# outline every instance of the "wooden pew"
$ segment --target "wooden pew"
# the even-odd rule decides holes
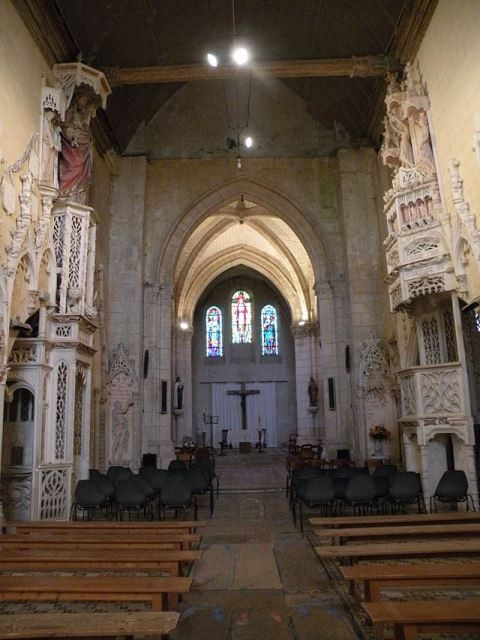
[[[0,549],[0,571],[12,570],[23,571],[48,570],[81,570],[85,571],[102,569],[111,570],[155,570],[168,572],[170,576],[179,576],[182,572],[182,566],[187,563],[191,563],[200,559],[202,554],[201,550],[151,549],[125,549],[120,552],[115,549],[68,549],[64,548],[54,549],[33,549],[8,550]]]
[[[480,600],[475,599],[450,601],[443,600],[431,601],[381,602],[362,603],[373,624],[373,636],[375,640],[382,640],[384,636],[384,625],[394,625],[394,638],[406,640],[416,640],[418,633],[450,633],[455,634],[478,633],[480,628]]]
[[[316,546],[315,551],[319,557],[328,558],[343,558],[346,564],[353,564],[359,560],[381,558],[398,558],[448,556],[480,555],[480,540],[462,540],[460,544],[457,540],[447,541],[421,541],[397,543],[369,543],[357,545],[350,545]]]
[[[480,522],[470,522],[472,523],[450,524],[420,525],[382,526],[374,526],[354,528],[326,529],[315,529],[315,533],[320,537],[327,537],[331,538],[332,544],[346,544],[351,539],[378,538],[384,538],[395,539],[402,536],[421,537],[427,536],[434,538],[437,536],[456,536],[460,535],[469,536],[477,536],[480,532]]]
[[[416,525],[455,522],[480,522],[480,512],[461,512],[449,511],[430,514],[421,514],[415,513],[409,514],[387,515],[359,516],[319,517],[314,517],[309,519],[310,523],[315,527],[327,528],[354,527],[401,525],[407,524]]]
[[[168,612],[148,611],[146,612],[92,613],[52,613],[0,615],[0,637],[5,640],[14,640],[40,638],[89,637],[107,636],[109,637],[126,636],[130,638],[140,635],[166,636],[176,628],[180,614],[176,612]]]
[[[112,530],[121,531],[126,531],[130,530],[140,533],[146,533],[151,530],[155,531],[168,530],[177,532],[196,533],[197,529],[202,529],[207,525],[207,521],[183,521],[179,520],[171,521],[124,521],[120,522],[116,521],[63,521],[44,520],[40,521],[30,521],[10,522],[2,525],[2,533],[28,533],[36,530],[61,532],[63,531],[70,532],[75,529],[84,530],[93,530],[98,533],[103,532],[109,534]]]
[[[169,596],[173,596],[169,602],[174,603],[178,602],[178,596],[189,591],[193,579],[182,577],[166,577],[82,576],[64,576],[53,575],[40,577],[32,576],[1,576],[0,581],[0,601],[109,601],[149,602],[153,610],[168,610]]]
[[[199,544],[201,537],[197,534],[173,533],[163,533],[147,534],[140,536],[136,534],[117,534],[113,532],[108,536],[87,532],[88,533],[74,531],[69,535],[59,535],[47,533],[32,533],[28,535],[18,534],[5,534],[0,537],[0,549],[15,548],[94,548],[113,548],[118,549],[141,548],[147,549],[164,548],[191,549],[193,544]]]
[[[412,564],[363,564],[346,567],[340,567],[341,572],[346,580],[350,581],[350,592],[354,593],[354,587],[356,583],[363,582],[365,602],[379,601],[381,590],[388,587],[393,588],[434,586],[449,587],[453,585],[480,585],[480,562],[469,561],[464,563],[424,563],[420,562]]]

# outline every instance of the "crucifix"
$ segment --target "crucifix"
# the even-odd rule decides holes
[[[247,395],[255,395],[261,392],[258,390],[245,390],[245,383],[241,382],[241,390],[229,391],[226,393],[229,395],[236,395],[241,397],[242,422],[242,430],[246,430],[247,428],[246,400]]]

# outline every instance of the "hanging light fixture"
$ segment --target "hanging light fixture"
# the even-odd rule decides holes
[[[208,53],[207,54],[207,61],[209,65],[213,67],[217,67],[218,65],[218,57],[214,54],[210,52]]]

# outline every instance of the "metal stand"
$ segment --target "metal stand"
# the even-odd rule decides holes
[[[259,453],[261,453],[264,451],[262,450],[266,448],[266,440],[265,442],[266,434],[266,429],[264,428],[260,428],[262,429],[258,429],[258,440],[255,446],[258,450]],[[263,442],[262,440],[263,437]]]
[[[218,424],[219,416],[209,415],[205,415],[204,413],[204,422],[205,426],[210,424],[210,446],[213,452],[215,450],[213,436],[213,426],[214,424]]]
[[[224,451],[228,448],[228,433],[229,429],[222,429],[222,439],[220,443],[219,442],[221,450],[220,453],[221,456],[225,455]]]

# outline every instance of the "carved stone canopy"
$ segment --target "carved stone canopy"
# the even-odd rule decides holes
[[[82,85],[90,86],[98,97],[102,108],[106,108],[107,99],[111,92],[111,89],[103,72],[88,66],[79,61],[74,63],[64,63],[58,64],[53,67],[53,72],[58,86],[65,92],[66,100],[66,107],[68,108],[76,88]]]

